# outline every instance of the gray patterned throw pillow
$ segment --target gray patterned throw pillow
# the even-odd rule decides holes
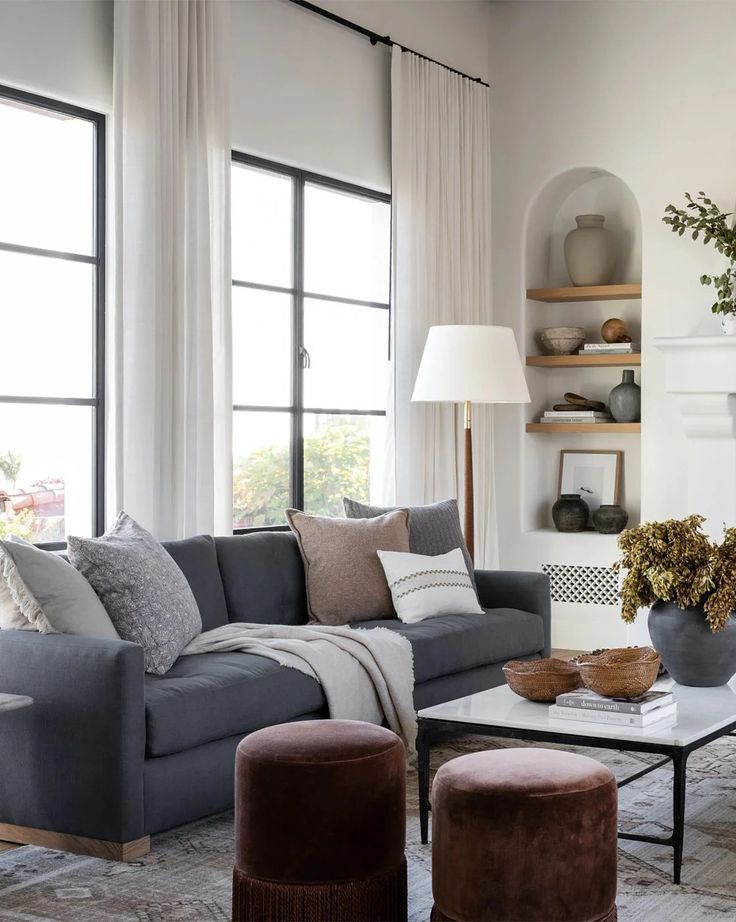
[[[143,649],[146,672],[162,675],[169,670],[183,649],[203,629],[200,612],[190,587],[182,571],[159,542],[128,515],[121,512],[113,526],[101,538],[84,538],[69,536],[67,540],[69,560],[89,582],[107,611],[121,639],[139,644]]]

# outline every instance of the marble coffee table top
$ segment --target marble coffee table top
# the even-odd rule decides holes
[[[0,713],[19,709],[31,706],[34,699],[31,697],[19,695],[0,693]]]
[[[661,680],[653,685],[653,690],[671,691],[678,706],[676,723],[659,729],[656,725],[640,728],[549,717],[549,704],[531,702],[518,696],[505,685],[420,710],[418,714],[420,719],[472,724],[484,726],[522,729],[552,735],[572,735],[591,738],[650,742],[675,747],[689,746],[736,722],[736,676],[726,686],[699,688],[679,685],[671,680]]]

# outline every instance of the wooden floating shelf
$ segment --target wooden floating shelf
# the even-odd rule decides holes
[[[590,286],[527,289],[527,299],[549,303],[620,300],[640,299],[642,294],[641,284],[624,284],[620,285]]]
[[[545,355],[541,356],[531,355],[526,357],[526,366],[553,367],[579,367],[598,366],[621,367],[641,365],[641,353],[621,355],[616,354],[590,355]]]
[[[641,432],[641,423],[527,423],[526,432],[539,433],[591,433],[596,432],[626,434],[635,434]]]

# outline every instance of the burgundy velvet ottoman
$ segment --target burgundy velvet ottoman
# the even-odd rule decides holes
[[[323,720],[284,724],[254,732],[239,744],[236,756],[235,791],[235,829],[236,855],[233,882],[233,919],[237,922],[305,922],[355,920],[359,922],[387,922],[407,919],[407,890],[405,849],[405,787],[406,753],[402,741],[388,729],[357,721]]]
[[[518,748],[470,754],[448,762],[437,772],[432,789],[433,920],[464,922],[615,922],[617,915],[615,902],[617,886],[617,788],[614,776],[605,766],[587,757],[547,749]]]

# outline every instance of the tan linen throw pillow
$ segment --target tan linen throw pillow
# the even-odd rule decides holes
[[[352,622],[395,617],[389,588],[377,552],[383,550],[409,552],[408,511],[403,508],[371,519],[342,519],[309,515],[289,508],[286,512],[287,520],[297,539],[305,567],[308,610],[311,622],[333,625],[344,625]]]

